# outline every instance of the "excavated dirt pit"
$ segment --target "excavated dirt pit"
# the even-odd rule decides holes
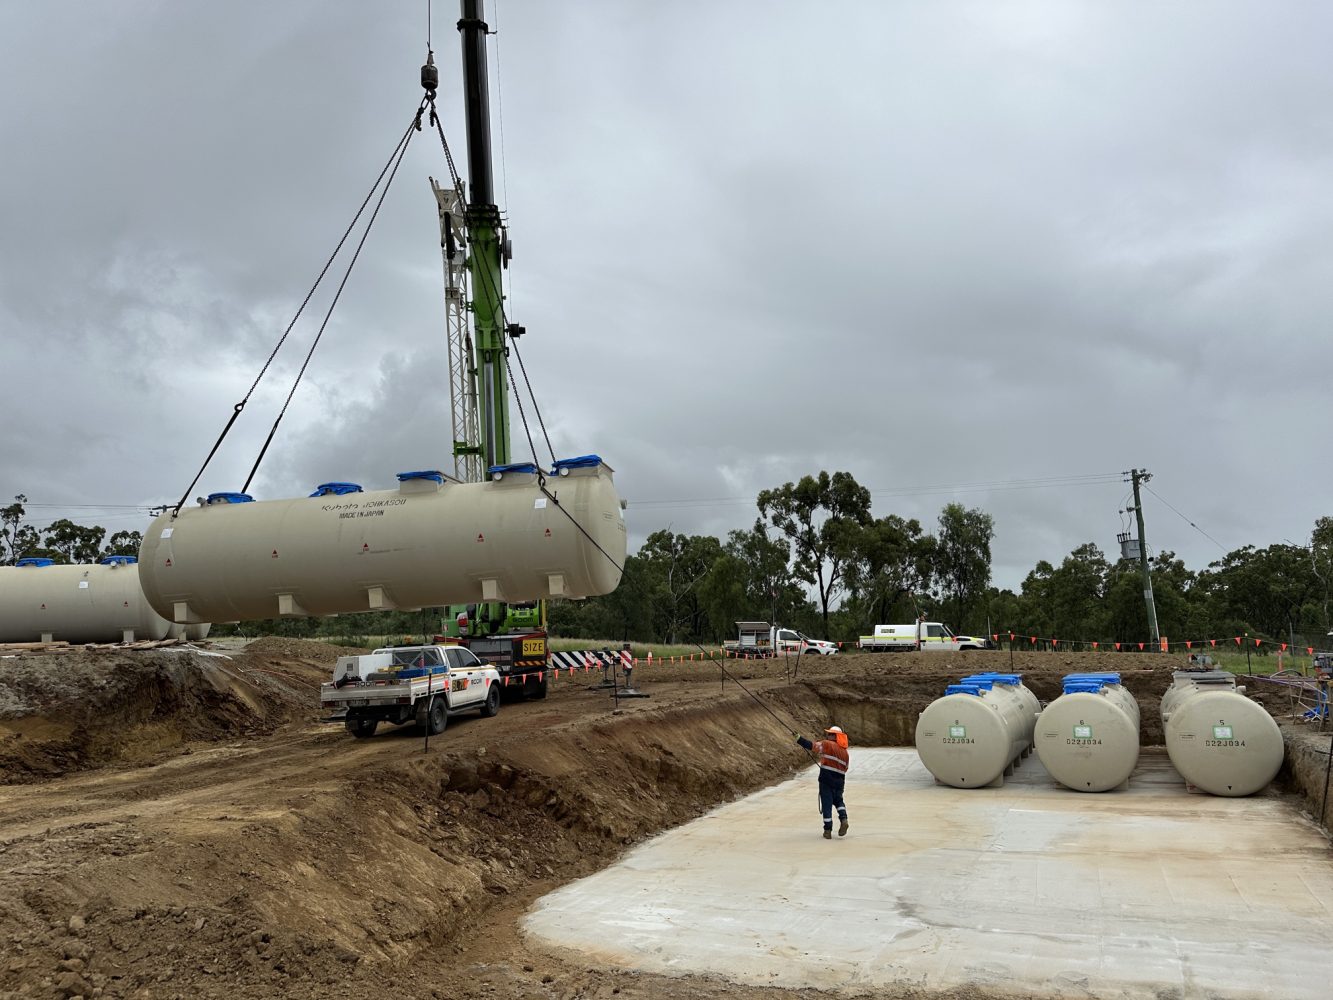
[[[958,674],[1009,667],[1008,653],[804,658],[793,680],[789,663],[732,663],[730,669],[783,723],[707,664],[656,664],[635,674],[648,699],[622,702],[618,713],[588,675],[562,675],[545,701],[506,704],[495,719],[456,718],[425,752],[420,734],[392,729],[366,742],[317,723],[315,688],[342,650],[287,640],[263,640],[230,659],[68,653],[51,665],[20,657],[0,667],[0,996],[230,997],[413,996],[777,998],[792,992],[698,975],[671,977],[628,971],[548,948],[522,936],[520,918],[545,893],[615,862],[628,847],[791,776],[808,765],[785,725],[809,732],[837,720],[858,745],[909,745],[916,715]],[[1072,670],[1119,669],[1151,721],[1174,664],[1157,657],[1021,654],[1014,665],[1042,697],[1052,697],[1062,675]],[[876,991],[885,997],[1003,997],[1003,991],[932,991],[908,979]]]

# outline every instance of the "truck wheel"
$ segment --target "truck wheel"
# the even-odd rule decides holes
[[[345,729],[358,739],[370,738],[375,734],[378,724],[378,719],[350,718],[345,721]]]
[[[540,700],[546,698],[548,691],[548,679],[544,673],[540,680],[533,690],[529,697],[534,700]]]
[[[480,713],[484,717],[493,717],[497,715],[500,707],[501,695],[499,684],[493,683],[490,688]]]
[[[430,735],[438,735],[444,731],[447,725],[448,717],[447,704],[445,698],[441,696],[436,696],[432,700],[427,713],[427,729]]]

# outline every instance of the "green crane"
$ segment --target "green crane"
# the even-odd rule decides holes
[[[453,451],[456,476],[466,481],[482,481],[494,467],[511,465],[508,356],[510,338],[522,336],[523,327],[506,322],[501,275],[509,260],[509,241],[494,197],[488,84],[483,0],[461,0],[461,16],[458,24],[462,45],[468,157],[468,182],[465,203],[460,203],[462,192],[432,183],[439,211],[444,259],[449,337],[451,403],[454,431]],[[528,649],[532,651],[533,633],[545,628],[545,602],[517,605],[496,602],[448,607],[443,630],[449,636],[477,638],[511,633],[516,638],[528,637]],[[431,63],[423,71],[423,84],[434,69]]]

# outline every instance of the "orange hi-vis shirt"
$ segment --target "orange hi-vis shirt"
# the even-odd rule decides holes
[[[838,745],[835,740],[820,740],[813,743],[812,749],[818,760],[821,771],[826,770],[836,774],[845,776],[849,766],[849,754],[847,749]]]

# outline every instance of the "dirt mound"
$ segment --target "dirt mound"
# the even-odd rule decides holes
[[[368,648],[335,645],[313,640],[298,639],[275,636],[265,636],[248,643],[243,651],[247,657],[268,659],[282,664],[295,662],[326,666],[330,675],[338,657],[345,655],[356,655],[371,652]]]
[[[84,651],[8,658],[0,670],[0,784],[31,781],[110,763],[144,763],[160,753],[190,742],[210,742],[268,734],[283,724],[312,718],[317,710],[317,691],[326,671],[301,659],[283,661],[262,650],[233,657],[204,650],[163,649],[140,651]]]

